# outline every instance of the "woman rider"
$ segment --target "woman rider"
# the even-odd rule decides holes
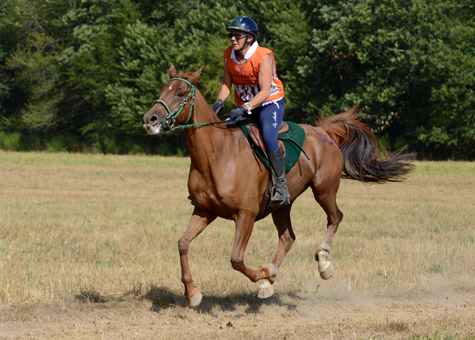
[[[232,20],[227,29],[232,45],[224,51],[224,72],[222,85],[216,103],[212,106],[213,111],[224,108],[224,100],[229,96],[232,84],[234,84],[234,102],[239,107],[229,112],[229,117],[236,120],[246,117],[259,124],[267,154],[276,179],[271,200],[272,206],[286,205],[290,203],[289,195],[285,173],[285,164],[283,155],[278,145],[277,138],[279,129],[283,120],[284,110],[284,93],[283,84],[277,77],[273,51],[266,48],[260,47],[257,42],[258,28],[256,24],[250,17],[240,16]]]

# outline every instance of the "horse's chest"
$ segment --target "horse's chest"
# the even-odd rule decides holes
[[[216,186],[210,179],[203,176],[199,174],[194,176],[190,174],[188,185],[190,195],[195,203],[199,206],[204,208],[206,207],[208,208],[216,203],[219,199],[224,193],[222,189],[220,191],[220,186]]]

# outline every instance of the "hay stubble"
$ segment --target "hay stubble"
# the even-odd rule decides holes
[[[326,217],[309,192],[297,200],[292,211],[292,218],[297,240],[283,263],[276,284],[276,296],[266,301],[255,300],[257,285],[233,270],[229,261],[233,243],[234,225],[228,221],[218,219],[193,242],[190,249],[191,270],[204,295],[203,305],[195,311],[186,309],[181,285],[177,242],[186,227],[193,208],[187,199],[188,158],[119,156],[0,152],[0,338],[87,338],[94,337],[123,338],[280,338],[406,338],[413,334],[424,334],[437,331],[464,336],[474,333],[475,233],[473,225],[475,218],[475,165],[471,163],[445,162],[441,163],[421,162],[412,177],[404,183],[366,186],[349,180],[342,181],[337,203],[346,215],[332,244],[332,255],[336,270],[335,276],[326,283],[319,278],[312,255],[325,234]],[[277,248],[277,232],[268,218],[256,224],[246,255],[246,264],[256,267],[271,260]]]

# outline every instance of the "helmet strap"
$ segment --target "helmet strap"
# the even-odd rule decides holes
[[[253,40],[249,41],[248,42],[248,38],[250,35],[249,31],[246,36],[246,39],[242,47],[237,51],[235,52],[240,52],[245,48],[246,48],[247,45],[253,44],[256,40],[254,36],[253,35]]]

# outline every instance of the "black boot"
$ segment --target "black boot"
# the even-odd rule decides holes
[[[268,153],[268,157],[275,176],[275,181],[273,189],[272,187],[271,206],[274,207],[290,204],[290,197],[289,192],[287,187],[287,183],[285,175],[285,161],[281,150],[279,149],[271,153]]]

